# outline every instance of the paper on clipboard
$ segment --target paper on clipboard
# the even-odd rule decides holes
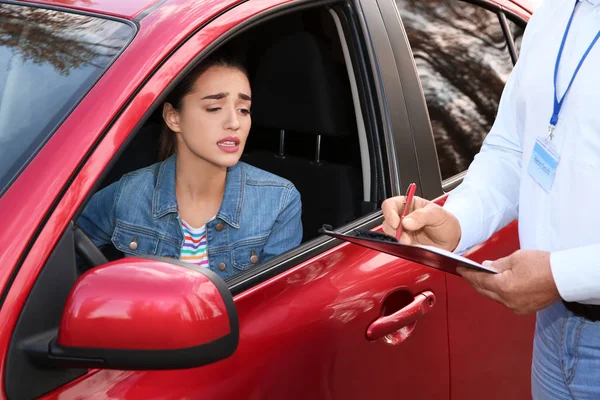
[[[430,246],[406,245],[391,241],[340,233],[323,228],[321,232],[330,236],[362,246],[421,264],[427,266],[457,275],[456,268],[460,266],[495,274],[497,271],[464,257],[442,249]]]

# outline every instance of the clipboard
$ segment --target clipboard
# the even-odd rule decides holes
[[[382,252],[452,274],[460,276],[456,270],[458,266],[495,274],[499,272],[469,259],[445,250],[431,246],[409,245],[405,245],[398,242],[396,238],[382,233],[364,230],[352,230],[347,234],[343,234],[332,230],[330,226],[324,225],[320,232],[329,236],[374,250]]]

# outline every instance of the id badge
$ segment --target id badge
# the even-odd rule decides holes
[[[550,192],[556,173],[560,158],[557,153],[551,141],[538,138],[535,143],[528,169],[529,174],[536,182],[539,186],[547,192]]]

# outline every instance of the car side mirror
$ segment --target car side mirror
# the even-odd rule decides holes
[[[35,339],[26,346],[25,351],[38,362],[48,363],[52,366],[138,370],[192,368],[212,363],[232,355],[237,347],[239,336],[238,318],[232,296],[223,280],[208,269],[197,267],[174,260],[154,258],[126,258],[92,269],[79,278],[69,295],[58,331]]]

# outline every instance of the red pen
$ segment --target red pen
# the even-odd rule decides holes
[[[403,232],[403,228],[402,223],[403,219],[409,214],[415,192],[416,192],[416,183],[411,183],[408,188],[406,197],[405,206],[402,213],[400,217],[400,222],[396,232],[396,238],[399,242],[401,236]]]

